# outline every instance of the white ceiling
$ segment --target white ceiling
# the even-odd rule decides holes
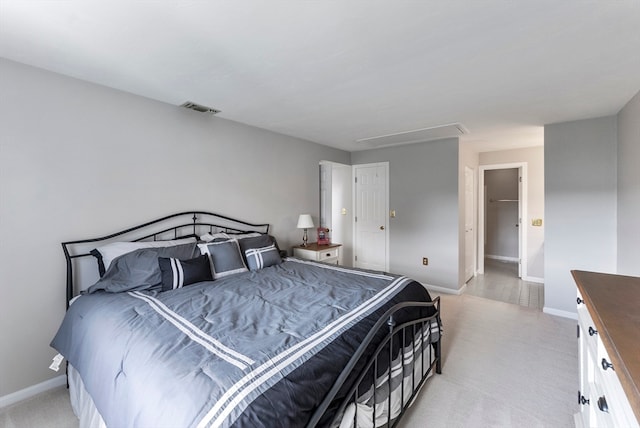
[[[158,1],[0,0],[0,56],[175,105],[188,100],[221,110],[221,117],[351,151],[367,148],[358,139],[459,122],[470,131],[461,140],[480,151],[542,144],[544,124],[615,114],[640,90],[640,1],[636,0],[499,0],[420,0],[327,0]]]

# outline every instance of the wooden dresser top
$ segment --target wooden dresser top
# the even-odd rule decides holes
[[[635,277],[573,270],[572,274],[580,291],[602,341],[611,359],[616,372],[636,417],[640,422],[640,277]]]

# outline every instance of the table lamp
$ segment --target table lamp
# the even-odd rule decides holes
[[[307,229],[309,228],[313,228],[314,226],[313,221],[311,215],[307,214],[301,214],[298,219],[297,228],[302,229],[304,229],[303,238],[303,242],[302,246],[304,247],[308,246],[307,242],[308,240]]]

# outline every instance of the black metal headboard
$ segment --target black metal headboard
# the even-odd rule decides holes
[[[61,244],[65,255],[67,272],[66,285],[66,304],[68,309],[69,301],[74,297],[74,259],[92,256],[90,252],[98,244],[105,244],[114,240],[131,242],[165,240],[192,237],[198,237],[205,233],[225,232],[229,233],[252,232],[269,233],[269,224],[254,224],[214,213],[202,211],[189,211],[169,215],[164,217],[135,226],[126,229],[103,237],[64,242]]]

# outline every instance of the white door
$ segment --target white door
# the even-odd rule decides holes
[[[469,281],[474,276],[475,270],[474,222],[474,171],[465,165],[465,282]]]
[[[354,267],[383,271],[388,271],[388,163],[354,166],[355,186],[354,196],[355,200],[354,235],[355,244]]]

